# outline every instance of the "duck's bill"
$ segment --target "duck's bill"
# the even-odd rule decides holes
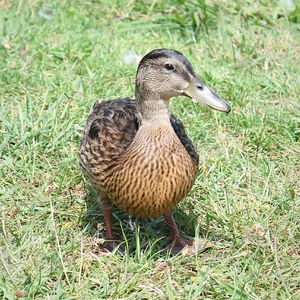
[[[223,112],[230,112],[231,108],[230,105],[217,95],[201,82],[201,83],[196,82],[198,83],[190,83],[188,87],[183,93],[183,95],[185,95],[193,99],[198,102],[200,102],[208,106],[213,109]]]

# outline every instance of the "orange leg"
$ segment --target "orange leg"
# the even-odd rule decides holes
[[[106,230],[106,238],[107,242],[105,243],[111,243],[112,239],[113,241],[112,224],[112,207],[111,203],[109,199],[106,198],[102,200],[102,207],[103,211],[104,219]],[[113,250],[111,249],[106,249],[111,251]],[[107,248],[106,246],[105,248]]]
[[[112,204],[109,198],[103,195],[100,196],[102,206],[106,230],[106,240],[103,247],[104,252],[112,252],[116,246],[120,245],[120,241],[114,238],[112,227]],[[122,245],[121,244],[121,249],[123,249]]]
[[[164,215],[166,222],[170,228],[171,230],[171,234],[169,238],[168,239],[172,241],[167,247],[167,250],[169,250],[174,254],[176,254],[182,251],[185,246],[187,249],[186,255],[191,255],[195,254],[198,250],[210,247],[212,246],[212,244],[206,241],[204,242],[196,241],[182,237],[173,217],[172,212],[169,212]]]
[[[164,215],[167,224],[170,228],[171,230],[171,239],[174,240],[175,240],[180,237],[180,233],[175,221],[173,217],[172,212],[169,212]]]

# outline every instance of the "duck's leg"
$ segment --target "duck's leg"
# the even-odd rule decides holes
[[[106,229],[106,241],[104,245],[104,249],[109,250],[107,251],[112,251],[114,247],[114,240],[112,230],[112,204],[110,200],[106,197],[103,197],[101,200],[103,211],[104,218]]]
[[[115,238],[113,233],[112,226],[112,203],[110,199],[104,194],[103,193],[98,191],[98,199],[100,202],[102,206],[104,219],[105,223],[106,232],[105,239],[106,240],[103,246],[103,252],[108,253],[106,252],[111,252],[115,249],[114,248],[119,246],[119,250],[123,250],[123,248],[121,244],[121,241]]]
[[[172,248],[172,252],[179,252],[186,246],[191,246],[195,243],[193,242],[195,241],[187,239],[180,236],[180,232],[173,217],[173,216],[172,212],[169,212],[164,215],[167,224],[170,228],[171,230],[171,234],[169,238],[168,239],[172,241],[170,245],[170,248]]]
[[[186,247],[187,251],[186,252],[187,255],[192,255],[196,253],[198,251],[205,248],[211,247],[214,245],[206,241],[204,242],[203,242],[185,238],[180,235],[180,232],[173,217],[172,212],[169,212],[164,215],[167,225],[170,227],[171,231],[171,235],[169,239],[172,241],[167,247],[167,250],[169,250],[174,254],[176,254],[180,252]]]

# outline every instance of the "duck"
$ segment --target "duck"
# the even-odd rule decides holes
[[[164,216],[166,223],[170,229],[168,249],[173,253],[178,253],[187,247],[191,253],[195,253],[196,245],[195,240],[183,237],[177,226],[171,210],[189,193],[192,188],[198,173],[199,156],[194,145],[186,133],[182,121],[169,111],[171,97],[185,96],[216,110],[228,113],[231,109],[229,104],[204,84],[188,60],[180,51],[162,48],[153,50],[145,55],[141,60],[137,68],[135,86],[135,98],[128,97],[111,100],[97,100],[93,106],[92,110],[88,117],[81,141],[79,153],[79,163],[83,173],[89,183],[96,190],[96,198],[102,205],[104,219],[106,230],[105,241],[103,249],[111,253],[116,246],[116,240],[112,228],[112,210],[114,206],[132,216],[145,219],[150,219]]]

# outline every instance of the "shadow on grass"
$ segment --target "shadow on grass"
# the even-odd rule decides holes
[[[150,248],[152,253],[162,253],[166,245],[166,237],[170,234],[170,230],[163,217],[149,220],[145,220],[138,218],[132,217],[113,206],[113,212],[112,227],[115,238],[123,242],[128,249],[130,254],[136,253],[137,250],[149,251]],[[82,224],[85,234],[99,239],[104,242],[105,238],[105,224],[101,204],[96,201],[96,196],[95,192],[91,187],[87,187],[85,198],[87,209],[82,220]],[[194,228],[194,224],[196,224],[197,218],[195,215],[188,215],[182,210],[178,208],[174,210],[174,217],[178,224],[180,230],[184,228],[182,231],[186,235],[193,237],[195,232]],[[99,251],[102,247],[101,242],[99,244]],[[182,223],[186,226],[181,226]]]

